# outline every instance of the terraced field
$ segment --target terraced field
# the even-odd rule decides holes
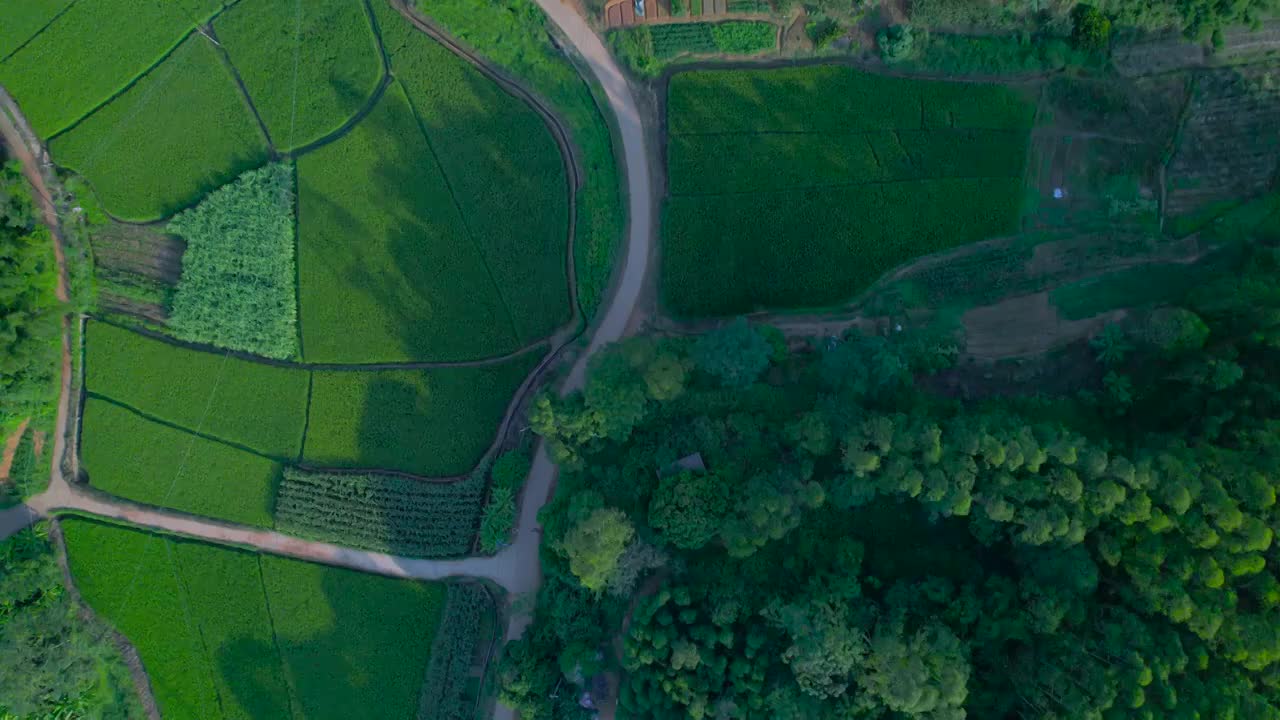
[[[1006,87],[894,79],[830,66],[771,70],[696,71],[677,74],[671,79],[667,97],[669,197],[664,211],[662,289],[665,307],[681,316],[725,315],[756,310],[811,307],[833,304],[854,296],[887,270],[912,258],[1014,230],[1021,203],[1020,185],[1032,107]]]

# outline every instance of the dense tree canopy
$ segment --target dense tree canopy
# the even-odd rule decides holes
[[[737,322],[710,338],[629,341],[597,360],[582,397],[539,400],[537,427],[566,465],[556,497],[543,511],[545,576],[536,622],[503,663],[504,696],[532,718],[573,717],[590,669],[614,668],[621,676],[619,717],[650,718],[1280,718],[1280,567],[1273,535],[1280,526],[1280,283],[1280,252],[1261,246],[1218,278],[1211,278],[1181,306],[1138,310],[1094,339],[1100,381],[1073,397],[960,401],[931,394],[918,379],[947,365],[955,353],[941,334],[913,331],[850,335],[837,344],[755,361],[763,331]],[[676,459],[700,452],[707,469],[670,472]],[[676,376],[678,391],[654,392],[649,375]]]
[[[55,267],[51,240],[47,229],[36,224],[30,190],[15,163],[0,166],[0,419],[26,416],[51,398],[56,367],[58,330]]]

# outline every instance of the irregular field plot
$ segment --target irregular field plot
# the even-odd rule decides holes
[[[145,221],[161,218],[197,201],[202,195],[228,182],[242,171],[262,163],[268,154],[265,143],[233,80],[210,41],[197,33],[124,93],[51,142],[51,151],[55,160],[90,179],[105,210],[124,220]],[[109,27],[121,25],[117,19]]]
[[[163,716],[177,718],[363,718],[412,717],[444,600],[444,586],[396,580],[193,542],[72,518],[63,521],[70,566],[82,596],[102,617],[130,639],[140,653]]]
[[[264,454],[292,459],[300,453],[306,410],[309,376],[307,371],[270,366],[218,354],[190,350],[97,321],[89,326],[87,339],[86,390],[181,426],[252,448]]]
[[[400,471],[427,476],[448,476],[469,472],[492,442],[499,423],[516,389],[542,357],[538,349],[498,365],[479,367],[359,372],[343,371],[315,371],[304,458],[309,464],[330,467],[352,467]]]
[[[451,196],[449,187],[398,83],[390,86],[375,109],[344,138],[299,158],[299,265],[304,359],[314,362],[377,362],[472,359],[510,352],[520,345],[501,295]]]
[[[399,555],[426,557],[452,557],[466,555],[475,536],[485,490],[482,476],[451,482],[436,482],[385,475],[320,473],[287,468],[284,473],[275,502],[276,528],[292,535]]]
[[[271,504],[281,467],[271,460],[146,419],[133,412],[97,398],[90,398],[85,405],[83,421],[82,461],[92,487],[137,502],[254,526],[271,527]]]
[[[702,71],[677,74],[670,82],[668,105],[668,163],[670,194],[665,210],[662,276],[664,303],[679,316],[727,315],[760,309],[817,306],[845,301],[868,287],[882,273],[913,258],[1015,230],[1021,202],[1020,187],[1032,107],[1004,87],[892,79],[834,66],[775,70]]]
[[[293,0],[259,0],[236,4],[216,20],[215,29],[237,69],[277,148],[284,151],[308,144],[339,128],[366,103],[380,82],[383,69],[378,47],[360,0],[320,3],[298,3]]]
[[[391,64],[436,155],[468,230],[489,268],[522,344],[547,336],[570,318],[566,268],[568,217],[568,189],[563,162],[557,146],[541,117],[523,102],[505,92],[468,63],[412,27],[384,2],[374,4],[391,56]]]
[[[108,99],[164,56],[186,33],[222,6],[220,0],[80,0],[22,49],[0,63],[0,82],[18,101],[36,132],[46,139],[63,130]],[[31,0],[9,0],[6,4],[4,26],[9,26],[11,14],[21,5],[24,16],[31,7],[32,15],[49,2],[31,4]]]
[[[9,2],[4,10],[5,21],[0,27],[0,59],[6,58],[34,36],[70,4],[74,0],[22,0],[21,3]]]

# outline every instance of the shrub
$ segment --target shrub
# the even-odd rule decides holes
[[[468,554],[475,536],[483,490],[483,477],[473,477],[451,482],[435,482],[388,475],[327,473],[285,468],[275,499],[275,525],[277,529],[302,537],[400,555],[419,557],[457,557]]]
[[[896,25],[880,30],[877,34],[877,42],[880,49],[882,59],[889,63],[900,62],[912,56],[915,51],[914,34],[911,27],[907,25]]]
[[[487,553],[494,553],[506,545],[517,522],[517,494],[531,468],[531,458],[526,450],[517,450],[503,455],[493,464],[491,475],[491,486],[489,500],[485,507],[480,529],[480,548]]]
[[[233,183],[211,194],[199,206],[172,219],[167,230],[187,239],[182,275],[176,289],[168,325],[179,338],[281,359],[297,355],[297,309],[295,277],[292,164],[280,163],[247,173]]]

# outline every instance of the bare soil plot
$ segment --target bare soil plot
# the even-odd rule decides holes
[[[181,276],[181,260],[187,244],[178,236],[162,232],[158,226],[144,226],[119,223],[110,223],[93,229],[91,242],[96,268],[142,276],[167,285],[175,285]]]
[[[965,353],[970,356],[982,360],[1036,357],[1093,335],[1107,324],[1122,319],[1124,311],[1114,311],[1082,320],[1065,320],[1051,303],[1048,292],[1008,298],[998,303],[969,310],[961,317],[966,339]]]
[[[1264,192],[1274,180],[1280,159],[1280,63],[1209,71],[1198,78],[1178,144],[1167,171],[1167,215],[1176,217],[1206,210],[1214,205],[1251,198]]]

